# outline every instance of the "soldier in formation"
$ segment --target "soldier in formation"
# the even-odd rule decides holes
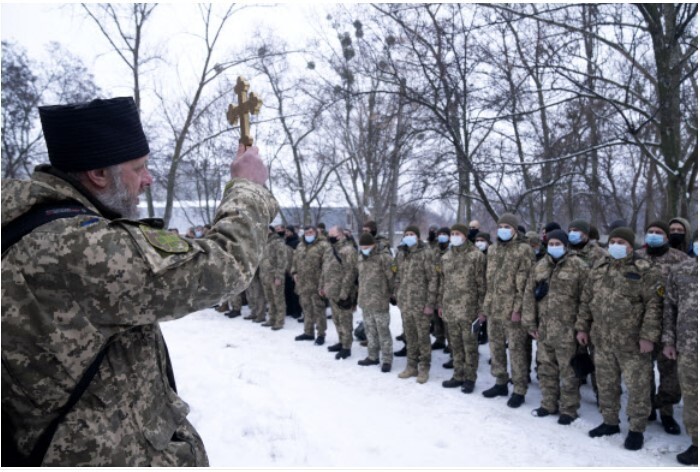
[[[286,307],[284,290],[285,276],[288,265],[288,259],[287,248],[281,236],[277,233],[273,227],[269,227],[268,239],[264,254],[260,267],[261,280],[265,299],[268,307],[269,320],[261,325],[265,327],[270,327],[274,330],[280,330],[284,325],[286,313]]]

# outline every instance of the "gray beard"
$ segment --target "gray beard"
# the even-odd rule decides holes
[[[111,183],[111,189],[97,196],[98,200],[107,208],[119,214],[124,218],[131,219],[139,219],[140,215],[140,211],[133,195],[130,195],[126,186],[121,179],[121,170],[118,166],[114,166],[108,169],[108,173]]]

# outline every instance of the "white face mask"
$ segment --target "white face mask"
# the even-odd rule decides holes
[[[458,235],[453,235],[451,236],[450,237],[450,244],[453,246],[458,247],[464,244],[465,240],[462,236]]]
[[[487,243],[484,241],[477,241],[475,244],[478,249],[482,251],[482,252],[486,250],[487,246]]]

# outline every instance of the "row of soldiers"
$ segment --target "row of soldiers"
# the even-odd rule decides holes
[[[330,306],[340,342],[327,348],[340,360],[351,356],[353,311],[360,306],[368,342],[368,356],[357,363],[363,366],[381,365],[381,372],[391,372],[393,357],[390,327],[390,303],[400,307],[408,362],[398,378],[415,378],[421,384],[428,382],[432,356],[431,327],[443,322],[454,369],[452,378],[442,383],[445,388],[460,388],[466,395],[474,391],[478,365],[478,333],[487,323],[491,370],[496,384],[481,393],[488,398],[509,396],[508,383],[514,384],[507,406],[517,409],[524,403],[529,384],[533,340],[537,341],[537,373],[542,393],[541,406],[532,412],[537,418],[558,414],[558,424],[568,425],[578,417],[581,366],[588,359],[596,373],[591,378],[604,422],[589,432],[591,438],[619,433],[621,378],[628,388],[629,431],[624,446],[632,451],[642,448],[647,421],[655,419],[657,409],[666,433],[681,434],[672,407],[684,397],[684,422],[693,444],[677,458],[682,464],[697,464],[697,230],[689,258],[690,225],[681,218],[647,224],[644,247],[635,251],[635,232],[623,225],[610,231],[607,252],[598,244],[588,221],[573,220],[564,232],[556,222],[546,225],[538,239],[520,231],[517,216],[506,213],[499,218],[495,243],[475,225],[458,224],[432,232],[428,243],[421,240],[418,226],[407,226],[395,257],[386,238],[378,235],[375,222],[367,222],[359,239],[359,252],[351,235],[339,227],[331,228],[327,237],[318,228],[306,226],[302,243],[292,253],[272,227],[260,274],[271,318],[264,324],[280,330],[285,314],[282,287],[285,269],[292,275],[304,314],[304,332],[295,339],[325,344],[327,302]],[[657,393],[653,365],[657,364],[661,380]],[[256,321],[264,321],[264,312],[250,316]]]

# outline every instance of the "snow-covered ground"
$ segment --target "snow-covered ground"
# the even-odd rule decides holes
[[[531,467],[677,467],[676,456],[691,444],[684,427],[681,436],[668,436],[657,421],[648,426],[642,451],[632,452],[622,448],[627,429],[624,399],[621,419],[622,434],[593,440],[586,433],[602,421],[589,385],[582,387],[580,418],[570,426],[557,425],[556,416],[535,419],[529,412],[539,406],[540,392],[535,375],[524,405],[516,411],[506,406],[507,398],[485,399],[480,393],[493,384],[488,365],[488,345],[480,346],[480,363],[475,393],[466,396],[458,389],[442,389],[441,382],[451,377],[452,371],[442,367],[449,354],[434,350],[429,383],[420,386],[414,379],[401,380],[396,376],[405,366],[406,358],[395,358],[392,373],[381,373],[378,366],[358,367],[357,361],[366,357],[366,349],[355,342],[349,359],[338,361],[326,348],[338,340],[332,320],[328,320],[327,342],[322,348],[310,342],[295,342],[294,337],[302,332],[302,325],[288,316],[284,329],[276,332],[240,318],[229,319],[209,308],[179,320],[162,323],[174,367],[179,393],[191,405],[190,421],[196,426],[206,445],[211,465],[218,467]],[[401,333],[400,312],[392,307],[392,335]],[[681,423],[682,407],[676,406],[675,418]],[[359,311],[355,313],[355,326],[362,319]],[[395,341],[395,351],[404,344]]]

